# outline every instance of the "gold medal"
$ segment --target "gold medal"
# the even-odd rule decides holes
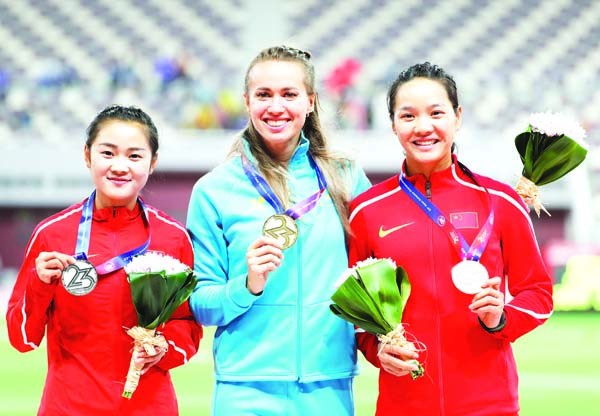
[[[489,275],[485,267],[477,261],[469,260],[463,260],[452,268],[451,272],[454,285],[462,292],[468,294],[474,294],[482,290],[482,285],[489,279]]]
[[[283,214],[276,214],[268,217],[263,226],[263,235],[267,235],[276,239],[282,245],[282,249],[286,249],[292,246],[296,242],[298,234],[298,229],[294,219],[287,215]]]
[[[78,296],[88,295],[96,286],[98,279],[98,275],[96,270],[92,264],[84,260],[78,260],[73,264],[71,264],[64,269],[63,270],[61,276],[61,281],[64,288],[73,295]]]

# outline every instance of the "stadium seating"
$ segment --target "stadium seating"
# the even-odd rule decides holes
[[[223,118],[223,109],[216,104],[220,90],[234,91],[239,101],[242,75],[249,56],[262,47],[265,39],[283,40],[311,51],[321,80],[348,56],[359,60],[363,67],[352,93],[367,107],[383,105],[374,101],[401,67],[426,59],[440,64],[456,77],[460,87],[461,101],[478,127],[512,126],[530,112],[549,110],[572,112],[586,122],[600,119],[600,92],[594,87],[600,79],[600,2],[592,0],[473,0],[400,2],[389,0],[332,0],[293,2],[265,1],[259,6],[240,1],[176,0],[165,2],[157,0],[70,0],[22,1],[0,0],[0,69],[10,76],[7,87],[0,86],[0,130],[33,135],[83,128],[100,107],[122,99],[146,107],[158,120],[174,127],[227,128],[240,124]],[[161,57],[185,66],[183,81],[164,86],[155,64]],[[253,43],[252,35],[262,26],[267,35]],[[115,82],[115,77],[129,75],[131,84]],[[371,119],[369,128],[385,127]],[[323,101],[336,101],[323,92]],[[596,122],[585,127],[598,129]],[[339,127],[353,123],[333,123]]]

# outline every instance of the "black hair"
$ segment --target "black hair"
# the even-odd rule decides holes
[[[442,84],[454,109],[455,113],[458,111],[459,105],[457,88],[453,77],[446,72],[440,67],[429,62],[415,64],[401,72],[388,89],[387,102],[389,117],[393,121],[397,92],[400,86],[409,81],[415,78],[424,78],[438,81]]]
[[[393,122],[394,116],[394,110],[396,102],[397,91],[403,84],[416,78],[423,78],[438,81],[444,88],[454,111],[457,112],[459,107],[458,93],[456,83],[452,76],[439,66],[426,61],[426,62],[415,64],[406,69],[401,72],[388,89],[387,101],[388,111],[390,118]],[[464,174],[468,176],[476,185],[480,186],[473,173],[469,168],[459,161],[458,166]],[[453,154],[456,150],[456,145],[454,142],[451,149]]]
[[[144,127],[146,131],[153,158],[157,155],[159,144],[158,131],[150,116],[141,109],[131,106],[127,107],[118,105],[112,105],[107,107],[98,114],[86,129],[87,137],[86,146],[90,149],[103,125],[107,122],[115,120],[138,123]]]

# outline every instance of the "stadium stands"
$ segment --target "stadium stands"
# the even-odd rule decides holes
[[[245,110],[241,98],[242,76],[249,59],[260,49],[273,43],[288,43],[312,52],[319,79],[325,125],[348,130],[338,135],[343,143],[360,149],[367,171],[395,170],[395,148],[372,155],[370,148],[387,149],[390,134],[384,99],[386,87],[401,68],[426,59],[439,64],[456,76],[465,116],[461,143],[474,168],[509,182],[519,167],[510,141],[525,126],[529,112],[560,111],[574,116],[586,128],[592,147],[588,160],[592,171],[600,170],[597,148],[600,125],[600,0],[425,0],[409,2],[386,0],[223,1],[195,0],[0,0],[0,146],[13,152],[0,158],[0,204],[14,204],[13,198],[32,196],[28,203],[36,204],[35,198],[60,204],[71,199],[71,193],[54,200],[51,188],[22,190],[15,172],[35,149],[40,155],[70,148],[73,140],[80,142],[86,125],[101,108],[115,102],[142,106],[156,119],[166,148],[170,145],[186,151],[166,152],[159,166],[167,171],[206,170],[223,155],[213,143],[245,125]],[[358,79],[341,96],[328,91],[323,81],[347,58],[353,58],[361,64]],[[586,195],[583,202],[600,206],[600,181],[592,179],[568,191]],[[549,196],[550,207],[568,207],[573,199],[566,190]],[[47,165],[38,162],[29,173],[39,175],[32,183],[51,184]],[[72,173],[81,187],[87,186],[76,167]],[[490,151],[499,162],[490,164]]]
[[[334,0],[295,2],[262,2],[264,19],[257,22],[250,3],[238,1],[174,0],[169,2],[136,0],[70,0],[22,1],[0,0],[0,68],[11,76],[0,106],[0,124],[12,131],[46,132],[48,124],[65,129],[82,128],[98,109],[121,98],[122,88],[129,88],[127,99],[145,106],[167,124],[177,127],[215,128],[231,127],[225,122],[197,123],[190,108],[215,105],[220,90],[239,91],[248,53],[241,53],[242,47],[257,50],[264,45],[253,47],[248,28],[258,24],[270,28],[269,21],[275,19],[287,21],[277,33],[272,33],[271,38],[287,41],[312,52],[322,78],[344,59],[352,56],[362,62],[362,71],[355,87],[355,95],[368,107],[399,69],[417,61],[428,60],[439,63],[455,75],[461,87],[463,105],[472,111],[475,123],[484,127],[515,122],[529,112],[551,109],[572,112],[586,121],[599,119],[600,93],[590,87],[600,81],[600,2],[592,0],[510,0],[499,2],[488,0],[426,0],[408,3],[389,0]],[[155,64],[160,58],[178,60],[185,68],[186,86],[172,93],[161,89],[161,76]],[[110,82],[124,73],[136,80],[135,86]],[[29,118],[13,116],[24,110],[29,112]],[[371,121],[371,128],[382,127]]]

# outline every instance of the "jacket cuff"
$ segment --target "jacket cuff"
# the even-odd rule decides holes
[[[481,320],[478,316],[478,318],[479,322],[483,329],[487,331],[489,333],[493,333],[497,332],[501,330],[505,327],[506,323],[506,318],[505,313],[503,310],[500,321],[498,325],[492,328],[487,327]]]
[[[242,276],[230,280],[227,286],[227,295],[231,300],[234,304],[241,308],[248,308],[257,300],[260,295],[254,295],[247,289],[246,284],[246,276]]]

